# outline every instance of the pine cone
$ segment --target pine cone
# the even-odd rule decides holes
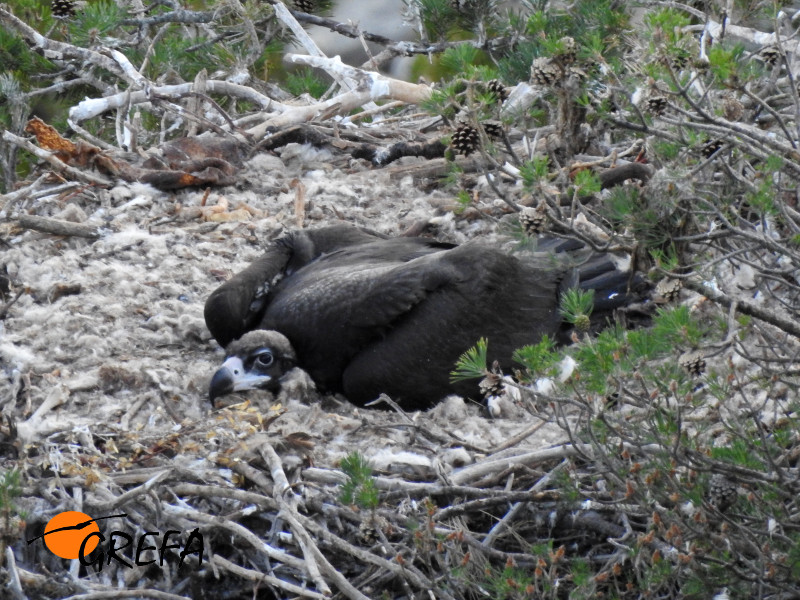
[[[671,65],[676,71],[680,71],[686,68],[690,61],[691,55],[688,51],[684,50],[680,50],[676,55],[671,57],[670,60]]]
[[[708,484],[707,498],[710,504],[716,507],[720,512],[724,512],[734,504],[738,496],[737,485],[722,473],[713,473]]]
[[[536,84],[544,86],[551,85],[557,82],[562,78],[564,73],[561,67],[549,57],[540,57],[533,60],[531,68],[531,80]]]
[[[487,84],[487,92],[496,97],[496,102],[503,103],[508,97],[508,93],[504,85],[500,81],[496,79],[491,79]]]
[[[682,287],[682,283],[680,279],[673,279],[668,277],[660,280],[657,284],[655,289],[656,295],[661,297],[668,302],[675,300],[678,296]]]
[[[703,373],[706,367],[706,362],[704,353],[699,350],[698,350],[685,353],[678,358],[678,364],[687,371],[690,375],[697,376]]]
[[[559,41],[561,50],[552,57],[564,66],[574,63],[577,57],[577,45],[573,37],[568,36],[564,36]]]
[[[519,218],[520,223],[525,233],[529,236],[539,235],[544,231],[547,221],[546,203],[542,201],[535,207],[526,207],[522,209]]]
[[[486,134],[489,138],[498,139],[502,136],[502,124],[497,121],[486,121],[481,124]]]
[[[75,8],[76,0],[52,0],[51,5],[51,12],[53,17],[58,18],[69,18],[75,14]]]
[[[580,68],[573,65],[567,69],[567,74],[571,77],[573,77],[578,80],[582,82],[586,81],[588,78],[587,72]]]
[[[744,113],[744,105],[737,99],[731,96],[726,96],[723,102],[723,115],[726,120],[731,121],[739,121],[742,117]]]
[[[663,115],[668,105],[667,99],[663,96],[653,94],[648,97],[645,103],[645,108],[647,112],[657,116]]]
[[[378,530],[385,531],[389,528],[389,522],[385,517],[379,516],[367,516],[359,525],[358,535],[364,542],[372,544],[379,539]]]
[[[495,396],[499,396],[505,393],[505,388],[502,374],[488,373],[486,377],[479,382],[479,388],[484,397]]]
[[[460,125],[453,134],[450,146],[457,152],[467,156],[477,149],[479,142],[479,135],[476,129],[469,125]]]
[[[702,147],[701,152],[705,158],[709,158],[722,148],[723,144],[722,140],[716,139],[718,140],[713,140],[707,143]]]
[[[779,50],[775,47],[766,47],[761,50],[759,54],[762,59],[769,66],[773,67],[777,64],[781,57]]]

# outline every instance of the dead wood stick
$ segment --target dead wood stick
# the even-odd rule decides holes
[[[294,205],[295,219],[295,223],[298,228],[302,229],[304,223],[306,202],[305,197],[306,187],[299,179],[295,178],[290,182],[290,188],[295,188],[295,200]]]
[[[576,456],[583,452],[591,453],[591,448],[587,446],[579,448],[574,445],[566,444],[560,446],[492,460],[488,460],[462,468],[451,475],[451,482],[456,485],[462,485],[502,471],[514,465],[529,465]]]
[[[373,480],[382,493],[382,497],[391,497],[398,495],[417,497],[430,496],[460,496],[469,498],[506,497],[508,492],[501,490],[486,489],[461,485],[444,485],[437,483],[411,482],[400,479],[380,476],[372,476]],[[340,485],[347,481],[347,476],[337,470],[330,470],[317,467],[310,467],[303,470],[303,479],[321,484],[334,485]]]
[[[278,515],[288,522],[302,550],[306,563],[309,575],[319,590],[326,596],[330,596],[332,592],[320,570],[320,562],[326,567],[325,571],[335,579],[335,573],[345,582],[345,586],[339,585],[341,591],[350,598],[367,598],[359,593],[325,558],[311,537],[295,516],[297,512],[296,507],[299,501],[292,490],[284,471],[282,461],[269,442],[265,439],[258,449],[259,453],[268,466],[274,482],[273,491],[273,497],[280,507]],[[357,595],[351,594],[350,587]]]
[[[507,440],[491,451],[489,454],[492,455],[512,447],[516,445],[527,438],[547,424],[549,423],[549,420],[541,420],[541,422],[533,424]]]
[[[17,597],[25,597],[24,590],[23,590],[19,574],[17,570],[13,549],[10,545],[6,547],[5,556],[5,564],[9,574],[10,582],[7,584]]]
[[[410,83],[386,77],[378,73],[366,71],[345,65],[337,56],[333,59],[316,56],[289,54],[283,57],[285,61],[323,69],[331,76],[351,80],[356,84],[343,93],[324,101],[305,106],[286,107],[285,111],[264,121],[247,131],[248,135],[257,140],[263,139],[269,130],[279,129],[313,120],[323,120],[335,115],[346,115],[351,111],[379,99],[387,99],[414,104],[430,98],[431,88],[423,85]]]
[[[496,523],[490,530],[482,542],[482,545],[486,547],[492,547],[497,537],[507,529],[512,521],[515,520],[518,513],[527,503],[522,502],[516,502],[501,520]],[[567,462],[564,461],[542,477],[530,490],[530,494],[535,494],[551,481],[554,475],[567,466]]]
[[[735,303],[737,312],[751,316],[770,324],[800,339],[800,326],[793,320],[772,310],[763,308],[744,300],[732,297],[706,284],[696,277],[688,277],[682,279],[686,287],[703,295],[715,302],[729,308]]]
[[[10,209],[13,203],[20,199],[28,197],[38,190],[45,182],[49,174],[42,174],[32,183],[19,189],[0,195],[0,209]],[[70,186],[79,185],[71,181]]]
[[[231,562],[219,555],[214,555],[212,561],[219,567],[238,577],[239,577],[285,590],[300,597],[318,599],[327,598],[322,594],[312,590],[295,585],[287,581],[281,580],[273,576],[239,566]]]
[[[21,214],[17,219],[20,226],[24,228],[63,236],[82,237],[92,239],[96,239],[100,237],[100,233],[95,227],[83,224],[66,221],[52,218]]]
[[[4,320],[7,316],[9,310],[21,297],[26,290],[23,288],[18,291],[13,298],[6,303],[0,306],[0,320]]]
[[[106,513],[110,512],[127,502],[149,492],[152,488],[174,473],[173,470],[168,468],[157,474],[144,483],[114,498],[110,501],[95,505],[96,508],[99,512]]]
[[[217,485],[206,485],[190,483],[180,483],[171,486],[171,490],[178,496],[193,496],[214,499],[224,498],[229,499],[236,500],[246,505],[253,504],[267,510],[277,510],[277,505],[272,498],[258,493],[233,488],[221,487]]]
[[[191,520],[213,528],[219,528],[237,538],[244,541],[258,553],[263,555],[267,558],[284,564],[289,567],[301,572],[307,572],[305,561],[283,550],[274,547],[242,525],[220,516],[214,516],[189,507],[178,506],[162,502],[161,506],[165,514]]]
[[[299,518],[299,513],[293,508],[286,508],[279,511],[279,516],[283,517],[290,525],[304,551],[308,550],[309,555],[314,555],[318,563],[317,567],[321,566],[327,576],[330,577],[343,595],[353,600],[370,600],[367,596],[362,593],[341,573],[331,564],[320,550],[310,534],[303,525]],[[330,590],[326,595],[330,596]],[[326,584],[325,588],[328,589]]]
[[[117,588],[108,588],[107,590],[84,593],[73,595],[65,598],[62,600],[107,600],[117,598],[151,598],[155,600],[189,600],[188,596],[179,595],[152,589],[140,588],[124,590]]]
[[[115,59],[102,53],[45,37],[0,5],[0,21],[9,29],[14,31],[27,41],[30,47],[49,59],[58,61],[62,60],[75,59],[107,70],[119,78],[128,80],[130,84],[137,83],[128,79],[127,73]]]
[[[432,90],[430,86],[403,81],[385,76],[377,72],[364,70],[344,64],[338,56],[333,58],[293,54],[289,54],[284,57],[286,61],[323,69],[335,79],[339,77],[350,80],[356,84],[347,87],[353,90],[362,89],[368,93],[367,100],[375,100],[385,98],[412,104],[418,104],[430,98]]]
[[[418,589],[423,590],[433,589],[433,582],[411,564],[402,565],[395,560],[389,560],[354,545],[340,537],[310,518],[302,515],[298,515],[298,520],[319,539],[323,540],[336,550],[343,552],[366,564],[371,564],[377,567],[388,571],[398,577],[404,578]],[[454,600],[453,596],[442,590],[438,590],[445,600]]]
[[[613,167],[599,173],[599,177],[602,189],[607,189],[620,184],[629,179],[636,179],[645,183],[653,176],[656,170],[651,165],[635,162],[630,162]]]
[[[521,504],[533,502],[541,503],[550,502],[557,502],[563,499],[561,494],[556,491],[549,491],[541,492],[531,489],[506,492],[506,497],[490,496],[447,506],[435,512],[431,518],[437,522],[450,519],[470,513],[478,513],[492,507],[510,503]]]

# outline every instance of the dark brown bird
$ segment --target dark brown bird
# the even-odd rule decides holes
[[[477,382],[450,382],[450,375],[459,357],[482,337],[488,340],[489,364],[497,360],[502,368],[510,369],[513,350],[540,340],[543,335],[557,336],[565,327],[558,307],[562,291],[574,285],[596,290],[593,319],[629,302],[628,277],[608,256],[595,256],[576,269],[567,267],[551,253],[514,256],[475,242],[458,246],[421,238],[389,238],[347,225],[291,233],[274,242],[264,255],[214,291],[205,304],[205,321],[214,338],[227,349],[228,358],[211,380],[210,400],[231,392],[254,388],[279,389],[282,375],[297,365],[306,371],[321,390],[341,393],[360,406],[386,393],[405,409],[428,408],[449,393],[478,396]]]

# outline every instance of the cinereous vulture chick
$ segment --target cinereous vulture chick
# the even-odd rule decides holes
[[[227,349],[227,360],[212,378],[210,400],[235,391],[260,388],[278,391],[284,374],[297,365],[307,372],[321,391],[340,392],[356,405],[363,405],[386,393],[406,410],[428,408],[450,393],[477,397],[477,381],[450,382],[450,375],[459,357],[482,337],[488,340],[489,364],[497,360],[503,369],[510,369],[513,350],[539,341],[544,334],[555,337],[566,328],[558,308],[562,293],[572,285],[595,290],[594,319],[607,317],[612,310],[638,297],[629,288],[629,277],[609,255],[594,255],[577,267],[565,265],[554,252],[521,253],[515,256],[477,242],[455,245],[414,237],[389,238],[355,227],[342,225],[293,232],[273,242],[264,255],[215,290],[205,304],[205,321],[214,338]]]

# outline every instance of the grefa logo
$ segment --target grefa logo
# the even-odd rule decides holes
[[[184,544],[179,530],[166,530],[159,545],[157,540],[163,535],[159,532],[146,532],[139,537],[134,547],[134,538],[131,534],[121,531],[112,531],[107,537],[99,530],[98,521],[119,517],[126,517],[127,513],[94,518],[80,511],[64,511],[53,516],[45,527],[44,533],[27,541],[28,545],[40,539],[44,539],[45,546],[54,554],[65,559],[79,559],[82,565],[87,566],[96,565],[97,570],[101,571],[104,564],[109,565],[113,559],[126,568],[156,564],[163,567],[166,551],[179,549],[180,567],[186,557],[193,554],[198,556],[198,569],[202,564],[204,553],[204,541],[202,535],[197,528],[190,532]],[[157,552],[157,558],[146,560],[142,557],[148,550]],[[87,557],[99,546],[101,550],[91,558]],[[121,553],[127,550],[132,557],[132,562]]]

